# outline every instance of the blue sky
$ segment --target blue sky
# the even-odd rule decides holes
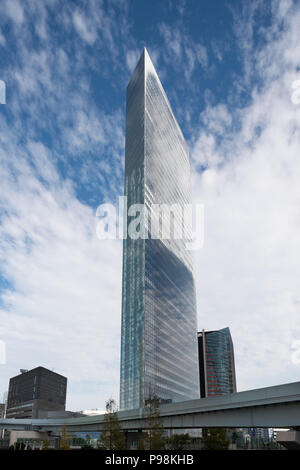
[[[117,241],[99,241],[96,236],[95,207],[104,202],[114,202],[123,191],[124,141],[126,86],[143,47],[147,47],[190,148],[194,201],[205,205],[205,244],[196,257],[196,273],[199,329],[230,327],[235,345],[238,386],[240,390],[299,380],[300,300],[299,285],[300,195],[299,182],[300,104],[293,98],[293,85],[300,77],[300,4],[291,0],[273,1],[149,1],[112,0],[108,1],[3,0],[0,5],[0,79],[6,83],[6,105],[0,105],[0,339],[6,343],[7,363],[0,365],[0,395],[7,389],[8,379],[21,369],[43,365],[69,377],[68,409],[104,408],[105,400],[113,395],[118,401],[121,286],[121,244]]]

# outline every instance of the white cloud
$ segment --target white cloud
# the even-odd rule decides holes
[[[266,45],[255,59],[251,59],[251,53],[247,50],[244,56],[246,62],[245,75],[252,68],[264,85],[259,91],[253,87],[251,104],[246,108],[235,110],[233,118],[224,107],[207,108],[202,117],[202,126],[192,154],[195,164],[204,164],[209,168],[201,174],[194,173],[193,180],[196,199],[205,204],[205,246],[198,254],[197,266],[198,274],[198,290],[199,328],[213,329],[231,326],[236,355],[238,383],[240,389],[252,388],[299,380],[299,366],[292,362],[292,343],[300,338],[299,268],[300,246],[300,163],[299,159],[300,137],[300,107],[291,102],[291,83],[300,64],[300,33],[299,29],[300,11],[295,9],[286,14],[284,27],[278,36],[277,25],[282,19],[276,16]],[[235,124],[231,129],[231,118]]]
[[[185,29],[181,26],[171,26],[165,23],[161,23],[159,26],[159,32],[162,37],[164,43],[163,46],[163,56],[166,62],[170,65],[180,68],[182,74],[182,71],[187,81],[189,81],[198,63],[202,69],[206,70],[208,65],[207,49],[200,43],[195,42],[190,35],[186,33]]]
[[[103,0],[90,0],[84,6],[84,8],[77,8],[74,12],[70,9],[73,19],[73,24],[77,32],[80,36],[88,45],[92,45],[103,54],[103,51],[108,51],[110,63],[118,64],[119,60],[120,48],[116,41],[120,42],[126,46],[130,41],[128,32],[129,28],[127,15],[129,2],[126,0],[119,2],[110,2],[105,6]],[[67,16],[67,23],[70,17]]]
[[[69,377],[68,407],[72,409],[82,408],[82,394],[87,406],[103,405],[112,392],[118,400],[121,270],[121,244],[116,241],[101,241],[96,238],[95,225],[96,221],[92,210],[77,201],[71,184],[60,180],[47,156],[49,152],[40,142],[28,144],[39,175],[43,167],[43,177],[49,177],[45,187],[35,175],[35,169],[28,165],[21,154],[11,154],[10,168],[1,167],[1,198],[7,214],[2,217],[1,232],[2,244],[0,254],[4,275],[13,284],[13,289],[6,291],[2,297],[3,304],[0,310],[1,339],[5,341],[7,349],[7,364],[2,366],[5,377],[15,375],[20,367],[28,368],[43,365]],[[1,388],[8,386],[1,381]]]
[[[83,76],[89,56],[83,56],[82,46],[78,47],[75,66],[68,55],[70,43],[55,44],[49,34],[47,11],[44,6],[43,15],[44,21],[37,32],[44,42],[33,50],[31,44],[31,29],[27,24],[14,35],[17,47],[14,64],[10,67],[10,111],[14,118],[14,126],[9,125],[4,114],[1,120],[0,171],[1,243],[0,250],[1,272],[5,281],[1,284],[0,321],[0,340],[5,341],[7,349],[7,364],[1,365],[0,390],[7,390],[8,378],[17,374],[20,367],[29,368],[43,365],[67,376],[69,380],[67,405],[69,409],[81,409],[85,407],[103,407],[106,399],[112,395],[119,400],[119,358],[121,299],[121,244],[117,242],[105,242],[97,239],[95,228],[96,220],[92,209],[78,201],[75,191],[75,183],[86,183],[87,191],[93,183],[96,188],[94,206],[117,194],[122,176],[120,153],[124,145],[123,116],[116,108],[110,116],[98,109],[90,96],[88,83]],[[102,37],[106,37],[109,45],[110,28],[116,28],[116,22],[103,19]],[[41,129],[53,138],[51,149],[39,138]],[[56,164],[67,166],[67,178],[61,179]],[[113,173],[108,186],[104,185],[108,169]],[[109,169],[104,160],[109,154],[110,160]],[[96,22],[99,27],[100,13]],[[26,121],[22,118],[25,109]]]
[[[27,147],[31,155],[32,160],[38,177],[43,179],[48,182],[58,182],[58,175],[51,160],[48,149],[40,142],[28,141]]]
[[[2,33],[0,29],[0,45],[3,46],[7,43],[6,42],[5,37]]]
[[[18,25],[22,24],[24,20],[24,13],[23,8],[19,0],[6,0],[3,4],[3,6],[2,11],[12,20]]]
[[[94,28],[91,22],[87,22],[86,18],[78,11],[75,11],[73,15],[73,19],[74,25],[81,38],[91,45],[96,41],[97,37],[97,32]]]
[[[98,191],[110,168],[109,195],[102,186],[102,199],[117,193],[122,175],[121,152],[123,145],[123,116],[117,110],[108,115],[96,108],[89,94],[89,83],[76,75],[68,54],[70,44],[59,47],[51,42],[46,21],[36,30],[44,41],[44,48],[33,51],[28,48],[26,34],[18,36],[18,63],[11,73],[17,84],[15,96],[12,89],[10,107],[15,117],[13,129],[2,120],[0,167],[1,189],[1,262],[5,276],[12,285],[4,292],[0,313],[0,340],[7,342],[7,364],[1,366],[0,390],[6,390],[8,378],[16,374],[21,366],[30,368],[41,364],[70,377],[68,408],[101,407],[111,394],[118,399],[121,276],[121,245],[116,242],[101,242],[95,238],[95,219],[91,208],[79,202],[72,181],[60,178],[55,166],[57,159],[68,164],[68,176],[79,175],[90,186],[96,180]],[[240,47],[245,63],[245,78],[257,74],[264,84],[263,88],[250,90],[253,103],[244,109],[233,110],[224,103],[207,107],[200,117],[201,124],[192,152],[194,163],[207,168],[202,174],[192,173],[196,198],[206,206],[205,247],[199,252],[198,273],[199,327],[212,328],[231,327],[236,351],[238,383],[241,388],[269,385],[299,379],[299,367],[292,362],[291,343],[300,338],[299,315],[299,204],[299,137],[300,107],[291,102],[292,82],[298,78],[297,69],[300,65],[299,12],[290,12],[289,2],[280,2],[275,24],[266,31],[267,43],[254,58],[252,24],[247,31],[250,47]],[[113,65],[117,64],[116,36],[121,41],[114,12],[108,17],[90,1],[92,11],[97,12],[93,22],[90,14],[80,12],[75,23],[65,20],[68,10],[62,17],[69,32],[75,28],[86,43],[100,48],[105,44]],[[206,49],[183,34],[181,30],[164,26],[160,31],[165,41],[165,63],[185,64],[185,79],[189,81],[198,63],[205,69],[208,62]],[[49,128],[55,138],[52,150],[40,141],[34,130]],[[79,47],[76,56],[76,73],[92,65]],[[136,50],[132,42],[126,56],[127,67],[133,67]],[[97,162],[86,153],[80,165],[73,165],[75,158],[79,158],[87,147],[97,155]],[[27,16],[16,9],[14,15],[15,24],[23,24]],[[103,146],[109,149],[110,160],[103,160]],[[22,128],[25,121],[20,118],[25,109],[27,128]],[[237,33],[243,41],[243,27]],[[57,133],[49,126],[58,124]],[[103,55],[94,53],[98,62]],[[20,6],[20,2],[13,1],[9,4]],[[283,19],[285,28],[278,27]]]
[[[130,72],[133,72],[138,60],[141,53],[141,51],[137,49],[131,49],[127,51],[126,56],[126,63],[128,68]]]
[[[214,107],[209,106],[201,113],[200,117],[206,129],[210,132],[214,134],[224,134],[224,131],[231,125],[232,121],[232,117],[227,108],[225,104],[220,103]]]
[[[193,158],[194,162],[201,166],[214,165],[220,162],[220,157],[216,151],[216,145],[214,136],[205,132],[201,131],[193,148]]]

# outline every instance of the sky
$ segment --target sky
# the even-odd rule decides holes
[[[234,344],[238,391],[297,381],[300,376],[300,7],[299,1],[177,0],[70,0],[0,0],[0,79],[6,84],[6,104],[0,104],[0,339],[6,350],[6,361],[0,365],[0,397],[7,390],[9,378],[18,374],[20,368],[46,367],[68,377],[67,409],[78,410],[93,408],[104,409],[106,400],[112,396],[119,402],[119,383],[122,247],[120,240],[99,240],[96,235],[96,208],[103,203],[115,203],[123,193],[126,87],[142,49],[146,46],[189,146],[194,202],[204,204],[204,246],[196,253],[195,265],[199,330],[230,327]]]

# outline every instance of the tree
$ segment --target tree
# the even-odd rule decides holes
[[[145,448],[151,450],[160,450],[164,449],[165,445],[165,439],[163,438],[164,430],[163,426],[160,419],[160,412],[159,408],[160,404],[160,400],[154,393],[150,392],[148,397],[145,401],[144,418],[147,424],[145,431],[147,431],[147,434],[144,440],[145,444]]]
[[[83,438],[83,443],[81,447],[81,449],[86,449],[84,450],[90,449],[94,449],[93,445],[92,444],[92,439],[90,435],[88,433],[85,438],[84,440]]]
[[[100,447],[107,450],[123,450],[126,448],[124,434],[121,428],[117,415],[117,409],[116,404],[114,399],[110,398],[106,403],[106,412],[100,440]]]
[[[185,450],[188,444],[190,443],[191,439],[188,433],[184,433],[186,434],[175,434],[168,438],[168,449],[175,450]]]
[[[42,449],[44,450],[48,450],[49,448],[49,441],[50,440],[46,439],[42,441]]]
[[[61,450],[69,450],[70,448],[70,439],[67,435],[66,426],[63,426],[61,434],[60,447]]]
[[[138,450],[145,450],[145,446],[144,437],[142,437],[138,440],[137,449]]]
[[[238,433],[234,430],[232,433],[231,438],[232,444],[236,444],[238,439]]]
[[[226,435],[226,429],[222,428],[210,428],[205,432],[204,443],[204,449],[207,450],[227,450],[229,445],[229,442]]]

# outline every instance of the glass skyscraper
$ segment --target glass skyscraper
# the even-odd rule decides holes
[[[236,392],[236,380],[233,344],[229,327],[214,331],[204,331],[198,333],[199,361],[200,382],[201,392],[201,398],[212,396],[217,396],[226,394]]]
[[[127,213],[133,204],[142,204],[147,214],[153,214],[153,204],[177,205],[172,213],[172,232],[170,238],[154,234],[153,227],[146,216],[139,229],[145,236],[124,238],[123,253],[121,359],[120,386],[120,409],[142,408],[148,396],[155,394],[164,402],[177,402],[199,397],[199,375],[197,341],[196,307],[192,258],[192,252],[187,250],[186,241],[190,236],[191,226],[185,222],[185,239],[171,236],[183,226],[180,209],[191,202],[189,153],[186,143],[148,53],[144,48],[127,88],[126,113],[125,179],[125,195],[127,199]],[[132,219],[129,215],[124,227],[127,229]]]

